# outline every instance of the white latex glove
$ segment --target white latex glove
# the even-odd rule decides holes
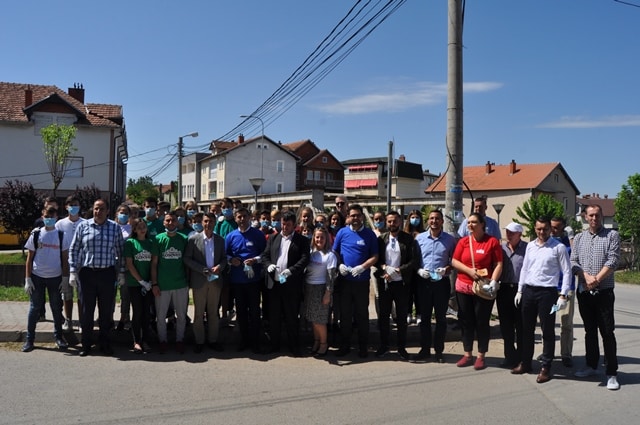
[[[151,291],[152,287],[152,285],[150,282],[143,280],[141,280],[137,282],[147,291]]]
[[[514,304],[516,308],[520,305],[522,297],[522,292],[518,292],[515,297],[514,300]]]
[[[557,307],[558,305],[558,310],[561,310],[567,307],[567,302],[566,298],[560,297],[559,297],[556,303]]]
[[[60,286],[60,290],[63,292],[67,292],[69,289],[69,279],[71,279],[67,276],[62,276],[62,278]]]
[[[286,277],[284,278],[289,278],[292,274],[290,270],[289,269],[285,269],[284,271],[280,273],[280,275]]]
[[[397,268],[390,266],[386,266],[385,271],[391,278],[391,279],[395,280],[399,278],[400,276],[399,270]]]
[[[365,270],[365,268],[360,265],[357,266],[352,268],[351,273],[353,277],[356,277],[363,273]]]
[[[339,269],[340,274],[343,276],[345,276],[349,274],[350,272],[350,268],[347,266],[343,264],[340,264]]]
[[[24,290],[28,295],[32,295],[33,291],[35,290],[35,286],[32,280],[33,279],[29,277],[25,277],[25,283]]]
[[[446,273],[446,268],[444,267],[438,267],[440,268],[436,268],[435,272],[439,274],[440,276],[444,276]]]
[[[118,273],[118,274],[117,280],[118,286],[122,287],[126,282],[126,278],[124,273]]]
[[[430,279],[430,274],[428,270],[426,269],[421,268],[419,269],[418,269],[417,273],[421,278],[426,279]]]
[[[278,267],[274,264],[270,264],[267,268],[267,272],[270,273],[274,273],[277,268]]]
[[[497,286],[497,281],[495,280],[491,280],[489,284],[487,284],[483,285],[483,290],[491,294],[496,290]]]
[[[255,276],[255,272],[252,266],[247,264],[245,264],[244,267],[244,271],[248,279],[253,279]]]
[[[69,285],[74,288],[77,288],[77,286],[79,282],[79,277],[77,273],[75,272],[71,272],[70,274],[69,281]]]

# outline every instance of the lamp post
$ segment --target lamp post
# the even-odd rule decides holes
[[[255,192],[255,196],[254,200],[255,204],[255,209],[257,212],[257,206],[258,192],[263,184],[265,179],[261,177],[259,178],[250,178],[249,180]]]
[[[250,118],[258,120],[261,124],[261,138],[263,144],[264,142],[264,124],[263,120],[259,117],[254,115],[240,115],[240,118],[244,118],[245,120]],[[263,178],[263,165],[264,149],[264,145],[261,145],[261,172],[260,177]],[[263,182],[261,182],[260,187],[262,183]]]
[[[500,214],[503,209],[505,205],[500,203],[495,203],[497,204],[493,204],[492,206],[497,214],[497,216],[498,220],[497,221],[499,229],[500,227]]]
[[[180,207],[182,204],[182,168],[183,146],[183,137],[198,137],[198,132],[193,132],[180,137],[179,136],[178,147],[178,193],[177,200]]]

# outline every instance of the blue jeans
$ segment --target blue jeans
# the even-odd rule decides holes
[[[40,315],[45,303],[45,289],[49,294],[49,301],[53,316],[54,322],[54,337],[57,339],[62,337],[62,325],[63,321],[62,308],[62,300],[60,292],[61,276],[53,278],[42,278],[32,274],[32,278],[35,288],[30,297],[30,307],[28,315],[27,334],[27,341],[34,343],[35,337],[36,325],[39,319]]]

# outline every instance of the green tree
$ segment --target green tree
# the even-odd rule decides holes
[[[24,245],[33,227],[34,222],[40,217],[43,205],[43,197],[40,193],[36,192],[32,184],[18,180],[12,181],[7,180],[4,187],[0,192],[0,223],[8,234],[13,234],[17,236],[19,244],[22,247],[24,255]]]
[[[78,149],[73,145],[73,140],[76,135],[76,128],[72,125],[64,125],[52,124],[41,129],[40,131],[44,146],[43,148],[46,162],[53,180],[53,195],[55,198],[57,189],[63,180],[67,170],[69,156]]]
[[[620,234],[623,239],[631,241],[631,248],[630,257],[628,260],[632,269],[637,270],[639,262],[636,253],[639,253],[640,243],[640,174],[635,173],[628,178],[627,183],[622,185],[622,189],[618,194],[614,202],[615,208],[615,220],[618,224]]]
[[[546,217],[551,218],[555,216],[564,217],[564,208],[562,204],[551,196],[546,194],[542,194],[536,197],[533,197],[524,202],[522,206],[516,208],[516,214],[521,220],[515,219],[514,221],[522,225],[527,228],[526,235],[530,238],[535,238],[535,222],[538,217]]]
[[[142,205],[145,198],[150,197],[159,198],[160,194],[158,189],[158,185],[154,184],[152,178],[148,176],[141,176],[137,180],[129,179],[126,191],[127,197],[138,205]]]

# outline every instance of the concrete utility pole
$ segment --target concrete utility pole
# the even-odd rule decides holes
[[[391,212],[392,185],[392,181],[393,159],[393,141],[389,141],[388,154],[387,180],[387,192],[386,213]]]
[[[445,226],[445,232],[456,233],[462,219],[463,163],[463,98],[462,55],[462,17],[461,0],[448,0],[448,89],[447,112],[447,136],[446,140],[447,154],[447,162],[445,204],[446,213]]]

